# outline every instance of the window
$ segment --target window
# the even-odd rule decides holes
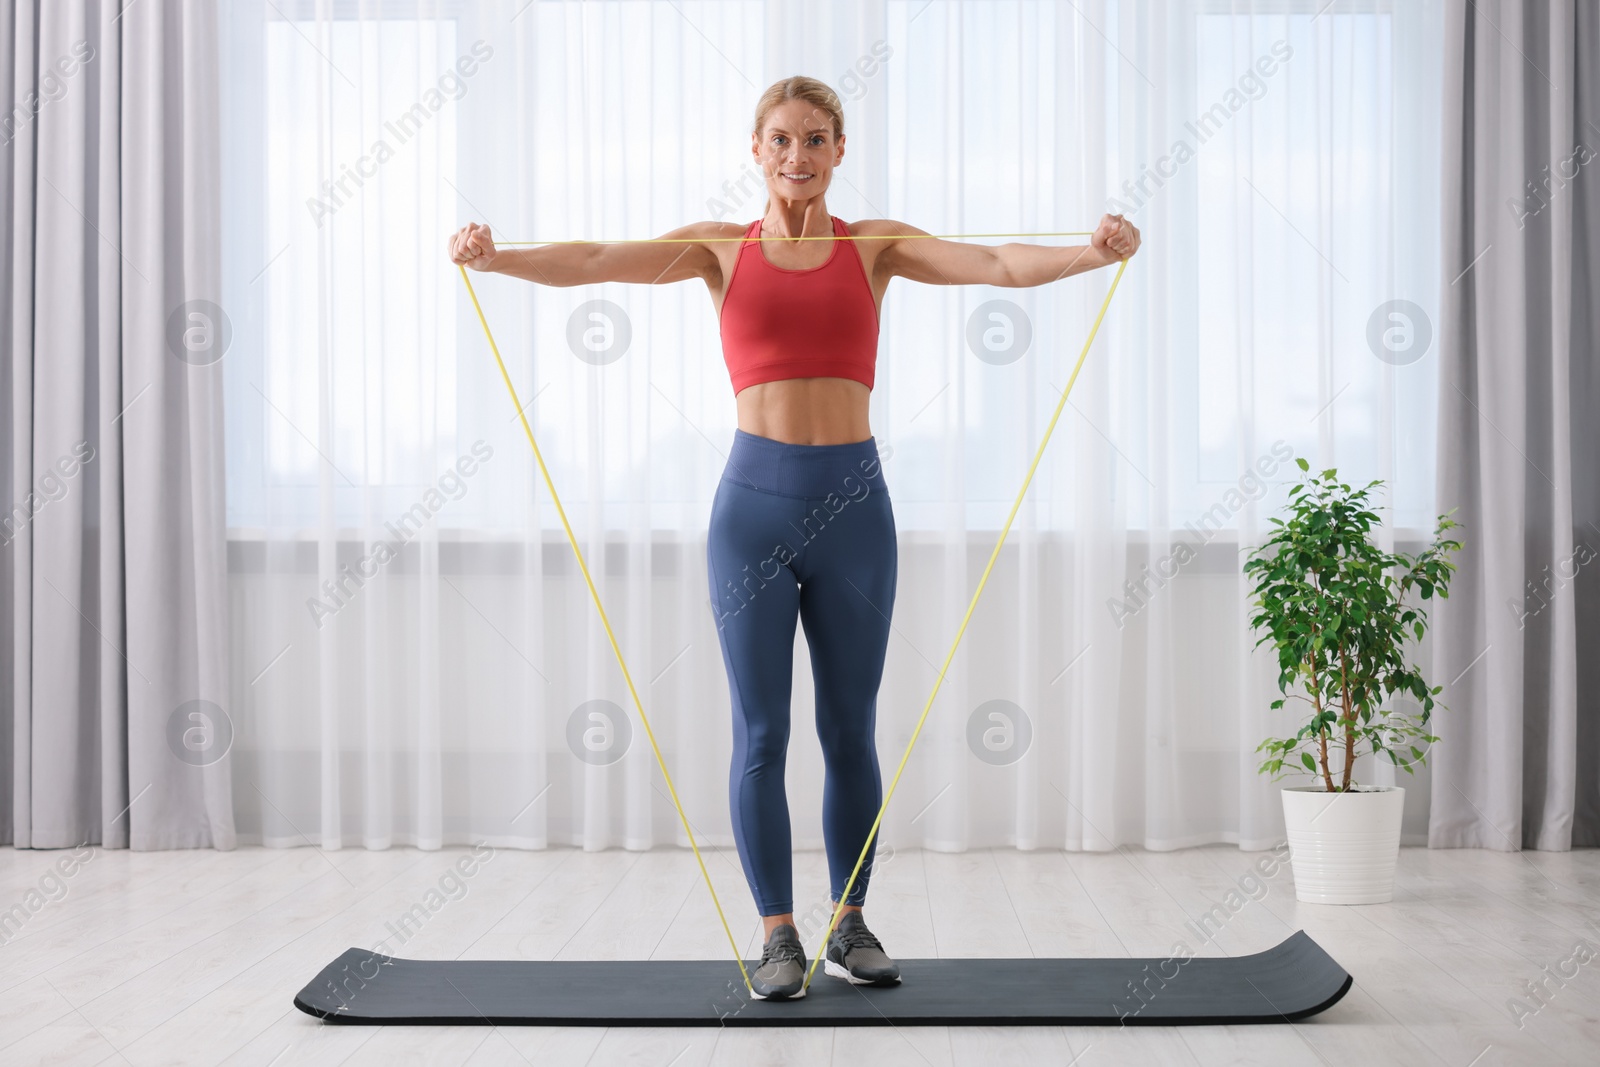
[[[1230,4],[1108,5],[1099,24],[1074,4],[886,0],[882,36],[818,75],[842,92],[850,154],[829,194],[829,209],[847,218],[888,216],[969,233],[1073,229],[1122,210],[1149,238],[1040,468],[1065,470],[1075,433],[1109,443],[1107,476],[1128,527],[1181,526],[1214,506],[1276,442],[1358,476],[1390,479],[1398,522],[1426,526],[1432,513],[1434,359],[1377,354],[1370,337],[1427,334],[1436,291],[1437,83],[1413,11],[1384,4],[1280,2],[1241,14]],[[443,237],[467,219],[495,222],[500,237],[641,236],[704,217],[755,218],[765,201],[746,149],[771,12],[762,1],[368,5],[282,0],[223,6],[225,295],[236,338],[227,365],[229,523],[237,529],[374,526],[482,438],[526,450],[458,277],[443,258]],[[735,421],[709,298],[701,285],[556,288],[476,275],[479,292],[566,504],[598,490],[610,526],[642,495],[663,512],[706,496]],[[967,494],[969,526],[999,528],[1110,278],[1111,271],[1028,290],[891,285],[886,301],[872,429],[887,451],[901,528],[945,528],[950,485]],[[634,331],[628,365],[603,368],[569,357],[568,326],[592,298],[622,306]],[[1014,363],[976,359],[964,335],[977,308],[998,298],[1021,309],[1034,350]],[[437,521],[467,531],[517,530],[527,481],[471,497]],[[1070,529],[1073,502],[1046,499],[1042,523]],[[1396,299],[1426,309],[1416,323],[1382,311]],[[947,442],[960,439],[966,477],[952,480]]]

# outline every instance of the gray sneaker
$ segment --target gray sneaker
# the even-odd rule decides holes
[[[829,975],[846,979],[853,984],[879,986],[896,984],[901,980],[898,965],[883,950],[879,941],[868,929],[860,912],[850,911],[841,917],[829,939],[824,962],[825,970]]]
[[[804,981],[808,959],[796,929],[792,924],[784,923],[774,928],[764,946],[760,966],[751,975],[752,996],[756,999],[799,999],[805,996]]]

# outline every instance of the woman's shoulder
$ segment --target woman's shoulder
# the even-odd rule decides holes
[[[743,236],[746,230],[755,224],[755,221],[743,222],[706,220],[686,224],[675,232],[684,237],[702,240],[738,238]]]
[[[845,223],[850,233],[858,238],[891,240],[912,235],[919,235],[925,232],[907,223],[891,219],[871,218]]]

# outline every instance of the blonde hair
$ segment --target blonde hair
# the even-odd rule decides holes
[[[806,101],[816,109],[827,113],[830,118],[835,142],[844,136],[844,116],[842,104],[834,90],[820,80],[806,76],[792,76],[773,83],[763,92],[757,102],[752,133],[759,138],[765,122],[773,108],[786,101],[797,99]],[[763,218],[770,205],[770,195],[763,209]]]

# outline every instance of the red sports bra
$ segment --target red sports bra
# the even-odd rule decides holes
[[[761,243],[750,239],[758,235],[761,219],[748,225],[720,311],[720,331],[723,351],[735,395],[748,386],[768,381],[809,377],[843,377],[873,387],[879,328],[878,312],[860,254],[852,241],[835,241],[828,259],[819,267],[794,270],[773,266],[761,251]],[[838,215],[832,219],[835,236],[849,236],[849,231]]]

